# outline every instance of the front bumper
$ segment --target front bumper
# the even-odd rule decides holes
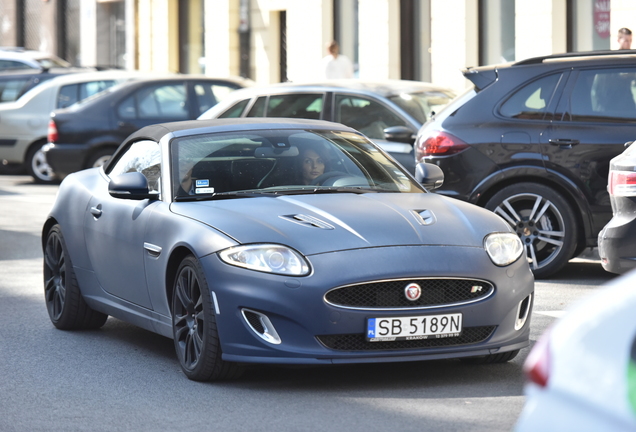
[[[633,211],[636,207],[632,202],[630,198],[615,198],[616,206],[619,210],[601,231],[598,236],[598,250],[602,265],[605,270],[612,273],[621,274],[630,270],[636,268],[636,212]]]
[[[51,166],[56,176],[63,178],[67,175],[84,169],[89,150],[86,145],[60,144],[48,143],[42,149],[45,155],[47,163]]]
[[[528,319],[518,331],[514,329],[520,305],[534,290],[533,276],[523,258],[504,268],[494,266],[482,248],[425,246],[404,246],[353,250],[309,256],[313,271],[310,276],[298,278],[273,275],[227,266],[214,254],[201,259],[218,311],[216,318],[224,360],[242,362],[293,364],[310,364],[409,361],[486,355],[519,349],[528,346],[531,305],[527,313]],[[346,308],[325,303],[324,295],[333,288],[362,282],[410,278],[469,278],[491,282],[496,289],[489,297],[470,303],[401,310]],[[391,342],[365,342],[367,318],[424,316],[460,312],[463,317],[463,334],[458,338],[428,339],[409,344],[395,344]],[[280,338],[280,344],[269,343],[257,334],[242,314],[246,309],[266,316]]]

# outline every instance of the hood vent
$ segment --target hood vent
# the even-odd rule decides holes
[[[412,212],[416,217],[416,218],[420,224],[425,225],[425,226],[434,224],[436,222],[436,218],[434,214],[431,210],[423,209],[425,210],[412,210]]]
[[[279,217],[304,226],[317,228],[331,230],[335,227],[321,220],[311,216],[300,214],[294,215],[284,215]]]

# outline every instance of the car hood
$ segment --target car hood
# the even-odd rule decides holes
[[[177,202],[171,204],[171,210],[175,213],[204,223],[224,233],[240,243],[268,243],[285,244],[307,255],[351,249],[373,247],[421,245],[483,247],[484,236],[492,232],[511,232],[509,226],[499,217],[489,211],[467,203],[430,193],[381,193],[355,194],[342,193],[338,194],[326,194],[247,198],[194,202]]]

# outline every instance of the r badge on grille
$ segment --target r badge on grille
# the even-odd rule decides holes
[[[422,292],[421,288],[418,284],[414,283],[409,283],[405,288],[405,296],[408,300],[413,301],[417,301],[420,297]]]

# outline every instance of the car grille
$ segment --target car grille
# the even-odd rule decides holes
[[[325,295],[326,302],[335,306],[358,308],[414,308],[428,306],[439,306],[462,303],[476,300],[487,297],[494,291],[493,285],[485,281],[466,279],[450,279],[436,278],[430,279],[396,280],[366,283],[333,289]],[[405,295],[405,287],[411,283],[417,283],[422,289],[421,297],[417,300],[413,301],[408,300]]]
[[[484,341],[490,337],[496,328],[496,326],[484,326],[480,327],[468,327],[463,329],[462,334],[458,337],[438,338],[404,341],[372,342],[367,341],[364,334],[352,334],[330,335],[317,336],[317,339],[326,347],[334,350],[343,351],[371,351],[402,350],[426,348],[458,346],[478,343]]]

